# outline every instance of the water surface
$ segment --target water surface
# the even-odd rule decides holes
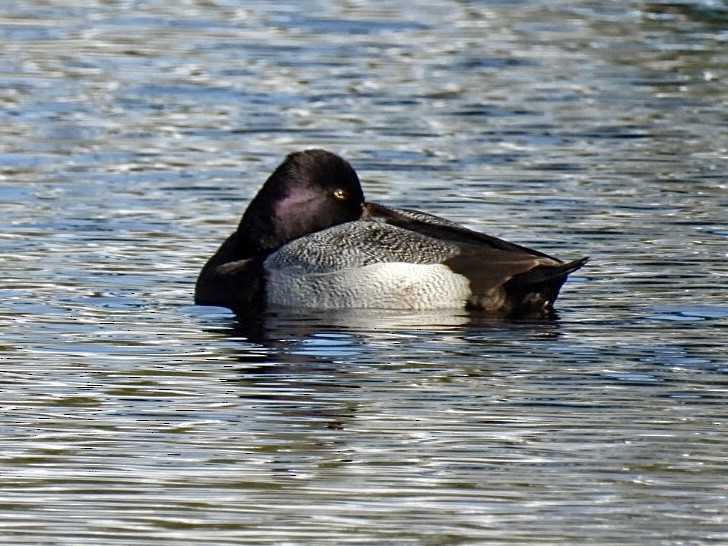
[[[728,375],[727,223],[728,15],[723,2],[386,2],[240,3],[228,0],[181,2],[28,1],[0,7],[0,184],[1,350],[0,542],[8,544],[600,544],[719,544],[728,542]],[[194,307],[190,296],[198,269],[235,224],[248,199],[287,152],[312,146],[329,147],[355,164],[370,200],[431,211],[483,231],[568,259],[590,254],[592,260],[563,289],[557,321],[505,322],[456,313],[274,311],[255,323],[240,324],[224,309]]]

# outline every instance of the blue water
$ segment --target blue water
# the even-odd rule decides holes
[[[724,2],[428,2],[245,2],[81,2],[31,0],[0,5],[0,361],[0,544],[720,544],[728,542],[728,413],[727,207],[728,8]],[[590,254],[591,263],[568,281],[558,302],[559,317],[547,322],[487,320],[459,312],[280,311],[240,325],[225,309],[192,306],[193,284],[200,267],[235,225],[249,198],[286,153],[314,145],[342,154],[356,166],[369,200],[430,211],[469,226],[568,259]]]

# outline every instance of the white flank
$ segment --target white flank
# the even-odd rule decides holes
[[[415,264],[396,262],[372,264],[360,267],[324,273],[307,273],[297,276],[295,269],[288,271],[266,268],[266,284],[267,300],[269,304],[293,307],[305,307],[325,309],[364,308],[424,310],[429,309],[462,308],[470,294],[469,282],[466,277],[455,273],[443,264]]]

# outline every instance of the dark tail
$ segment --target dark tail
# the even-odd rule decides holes
[[[543,313],[550,314],[553,310],[553,305],[559,294],[561,288],[567,279],[568,275],[584,266],[589,258],[585,257],[570,262],[551,266],[538,266],[528,271],[513,277],[503,286],[514,304],[512,315],[516,316],[537,313]]]
[[[518,280],[518,285],[536,287],[540,285],[555,283],[560,281],[559,287],[564,283],[568,275],[584,266],[588,261],[590,257],[584,257],[573,261],[553,266],[540,266],[515,277],[512,281]]]

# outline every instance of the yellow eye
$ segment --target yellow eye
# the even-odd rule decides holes
[[[333,191],[333,197],[338,200],[342,201],[347,199],[349,197],[348,196],[345,190],[339,188]]]

